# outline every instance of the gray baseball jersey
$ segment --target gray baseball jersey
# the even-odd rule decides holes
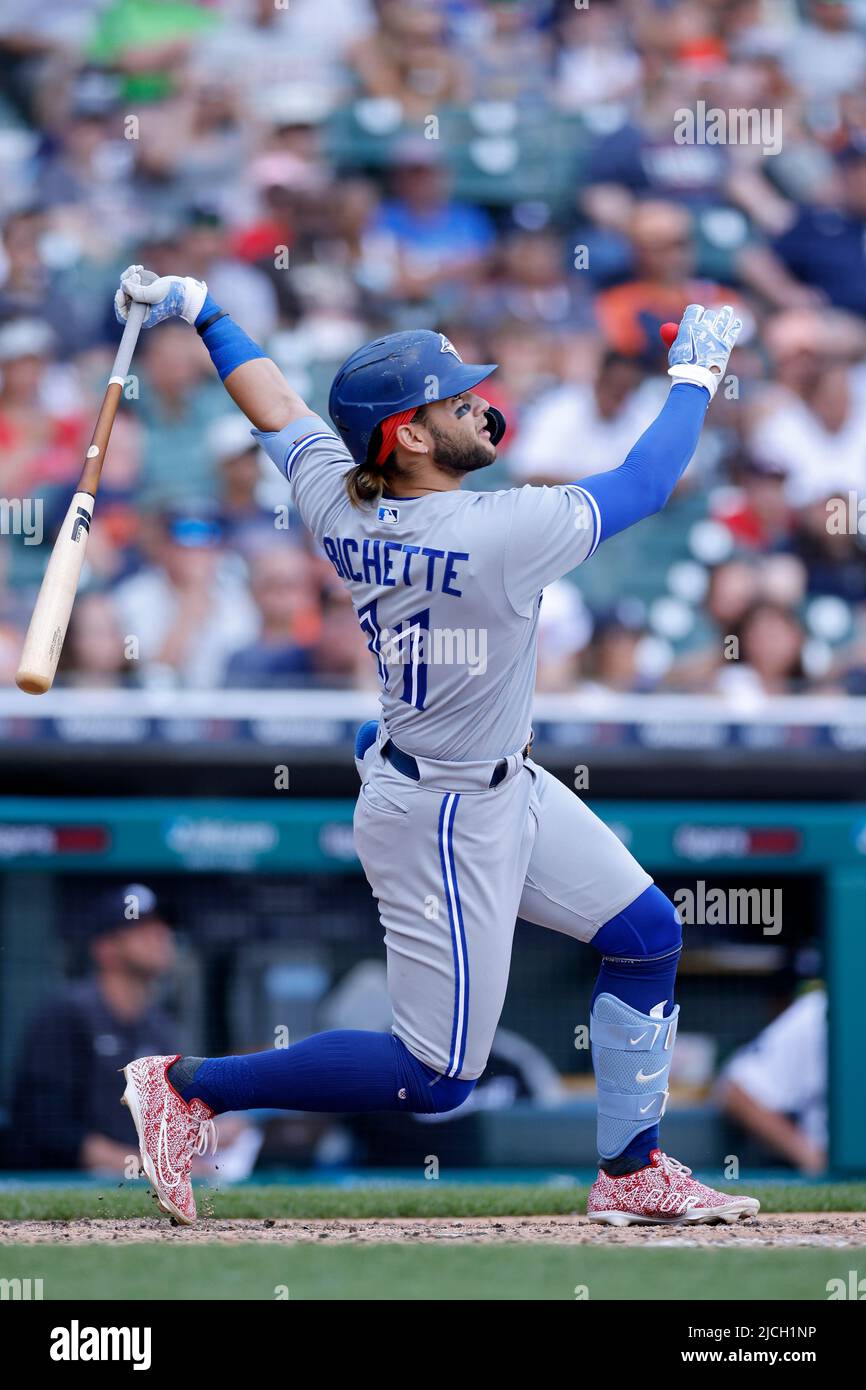
[[[525,487],[493,492],[450,491],[413,498],[383,498],[379,506],[353,508],[345,492],[344,477],[354,462],[340,439],[320,418],[307,416],[277,434],[257,434],[269,455],[290,480],[296,509],[348,587],[380,676],[383,725],[398,747],[418,756],[450,760],[496,759],[523,747],[528,741],[535,679],[539,605],[543,587],[571,570],[592,554],[599,540],[599,520],[594,500],[577,486]]]
[[[363,782],[354,817],[355,845],[378,904],[385,935],[394,1032],[414,1055],[443,1075],[471,1079],[483,1072],[504,1001],[516,915],[585,941],[652,883],[618,838],[565,786],[521,753],[528,739],[535,672],[539,604],[543,587],[590,556],[599,542],[600,522],[595,500],[577,486],[529,487],[494,493],[446,492],[415,498],[384,498],[377,507],[352,508],[343,483],[352,458],[327,424],[308,416],[279,433],[256,435],[291,483],[296,507],[349,589],[381,678],[384,727],[397,746],[418,759],[419,781],[410,780],[381,755],[381,737],[358,764]],[[491,787],[491,770],[505,756],[508,774]]]

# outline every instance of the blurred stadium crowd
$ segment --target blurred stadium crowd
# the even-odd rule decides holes
[[[5,531],[16,499],[41,499],[50,542],[78,473],[118,334],[110,306],[119,271],[129,262],[200,277],[324,415],[332,371],[353,347],[379,332],[420,324],[445,330],[466,358],[501,364],[488,390],[511,424],[486,486],[565,481],[617,465],[658,408],[667,388],[657,327],[693,301],[735,303],[747,326],[692,467],[664,514],[605,544],[588,567],[548,590],[542,610],[541,689],[698,690],[745,700],[796,691],[866,692],[866,497],[866,5],[835,0],[702,0],[684,4],[629,0],[290,0],[65,0],[59,7],[5,0],[0,13],[0,469]],[[70,685],[371,685],[375,675],[346,596],[288,508],[285,484],[254,448],[194,333],[170,323],[145,336],[135,362],[134,403],[118,418],[61,676]],[[48,546],[9,533],[0,557],[0,674],[10,682]],[[759,144],[675,143],[675,113],[698,104],[783,113],[781,149],[765,156]],[[830,522],[828,498],[844,500],[844,521]]]

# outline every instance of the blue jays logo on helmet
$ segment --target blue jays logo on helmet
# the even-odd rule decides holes
[[[356,463],[361,464],[367,461],[372,436],[379,425],[391,414],[470,391],[494,372],[497,364],[465,364],[446,336],[430,330],[407,330],[370,341],[350,355],[336,373],[329,396],[329,414]],[[490,415],[497,417],[490,432],[494,445],[504,432],[505,422],[500,413],[491,410]]]
[[[453,354],[457,361],[462,363],[462,359],[454,346],[448,338],[444,334],[440,334],[441,346],[441,352]]]

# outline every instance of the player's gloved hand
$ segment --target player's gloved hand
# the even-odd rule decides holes
[[[668,375],[676,382],[688,382],[704,386],[712,399],[725,370],[731,352],[743,325],[729,304],[717,309],[706,309],[698,304],[689,304],[684,312],[677,336],[668,353],[669,368]]]
[[[121,322],[126,322],[132,301],[151,305],[144,319],[143,326],[147,328],[169,317],[180,317],[192,325],[200,312],[207,293],[206,283],[189,277],[164,276],[145,284],[141,279],[142,265],[131,265],[123,272],[114,302],[116,318]]]

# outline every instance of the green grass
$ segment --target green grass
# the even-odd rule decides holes
[[[274,1300],[280,1288],[293,1300],[575,1300],[582,1289],[580,1300],[659,1300],[826,1300],[829,1278],[848,1280],[849,1269],[866,1272],[862,1251],[802,1249],[768,1250],[564,1247],[547,1245],[462,1246],[408,1245],[321,1246],[205,1245],[183,1248],[174,1243],[92,1247],[9,1246],[0,1248],[0,1272],[3,1278],[42,1278],[44,1299],[144,1301],[150,1299]]]
[[[218,1218],[279,1219],[446,1217],[542,1216],[585,1212],[587,1188],[581,1186],[448,1184],[433,1182],[348,1188],[305,1186],[242,1186],[214,1192],[199,1189],[199,1208]],[[0,1220],[61,1220],[100,1217],[118,1219],[156,1215],[156,1210],[144,1181],[119,1187],[32,1187],[0,1188]],[[858,1212],[866,1210],[866,1184],[842,1183],[814,1184],[721,1184],[724,1190],[746,1192],[759,1198],[765,1213],[793,1211],[816,1212]]]

